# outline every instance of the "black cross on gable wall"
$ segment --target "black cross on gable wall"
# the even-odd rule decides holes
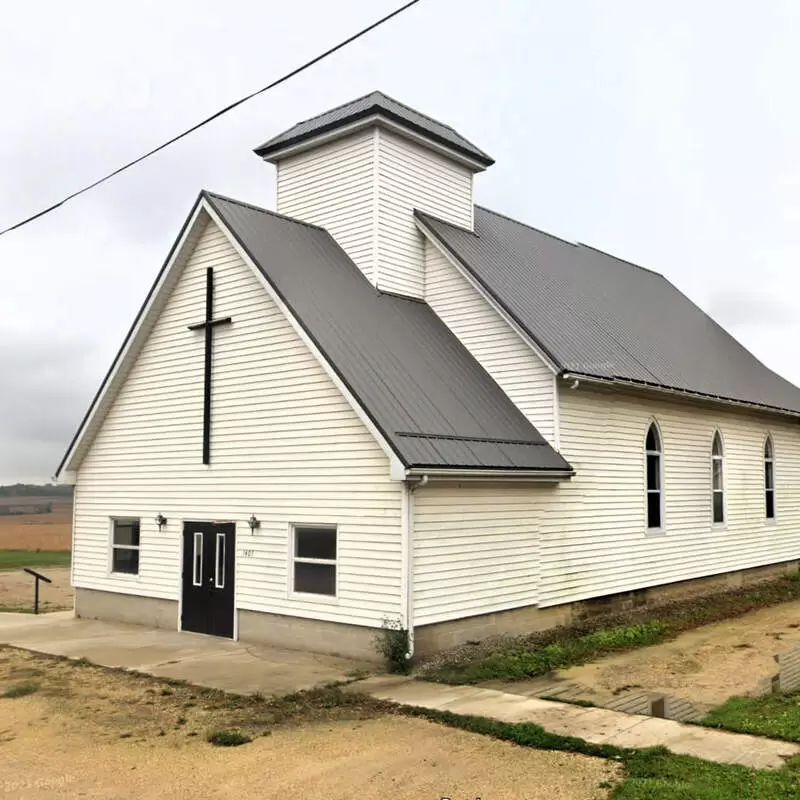
[[[204,330],[205,334],[204,402],[203,421],[203,444],[202,463],[206,465],[210,464],[211,387],[213,332],[215,327],[232,323],[232,317],[227,317],[214,320],[213,313],[214,275],[212,267],[208,267],[206,273],[206,296],[205,317],[204,321],[189,325],[188,330]]]

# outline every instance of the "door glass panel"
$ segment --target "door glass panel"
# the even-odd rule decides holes
[[[195,532],[193,540],[194,545],[193,558],[193,586],[202,586],[203,568],[203,532]]]
[[[215,588],[224,588],[225,561],[226,555],[226,537],[224,533],[217,533],[216,538],[215,578]]]

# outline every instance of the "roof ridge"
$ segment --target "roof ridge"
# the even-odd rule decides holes
[[[578,241],[577,244],[580,248],[585,248],[599,253],[613,259],[629,265],[636,268],[647,272],[667,280],[663,274],[661,273],[626,259],[620,257],[596,247]]]
[[[254,204],[243,201],[205,189],[200,192],[202,196],[227,202],[275,217],[290,222],[310,228],[321,231],[330,235],[328,231],[323,227],[288,216],[275,211],[258,206]]]
[[[579,243],[573,242],[543,230],[502,213],[493,210],[479,204],[475,204],[475,207],[493,215],[507,220],[521,226],[573,247],[579,248]]]
[[[665,276],[661,273],[657,271],[620,257],[596,247],[579,241],[575,242],[571,242],[560,237],[509,216],[480,205],[475,203],[475,207],[494,215],[527,228],[548,237],[580,249],[585,248],[594,251],[611,258],[662,278],[666,280]]]
[[[277,136],[284,135],[296,127],[328,115],[333,112],[341,109],[365,99],[374,94],[384,94],[377,90],[373,90],[365,94],[342,103],[310,117],[305,119],[299,120],[294,123],[285,131]]]
[[[453,133],[466,141],[466,138],[453,127],[418,110],[378,90],[372,93],[379,94],[383,97],[425,119],[451,131]]]

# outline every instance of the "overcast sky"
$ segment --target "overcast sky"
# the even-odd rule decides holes
[[[201,187],[274,208],[274,170],[251,153],[253,147],[295,122],[377,88],[453,126],[497,160],[476,182],[476,201],[568,239],[582,241],[660,271],[774,369],[800,384],[800,162],[800,108],[796,89],[800,66],[800,2],[711,0],[662,3],[528,0],[424,0],[404,15],[276,90],[269,92],[145,163],[28,227],[0,238],[0,482],[49,479]],[[137,0],[133,3],[30,1],[4,7],[0,38],[0,228],[17,221],[283,73],[399,4],[399,0],[298,0],[289,4],[226,0]]]

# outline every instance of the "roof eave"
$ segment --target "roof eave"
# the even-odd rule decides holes
[[[481,150],[462,147],[383,108],[373,106],[365,110],[299,135],[280,140],[282,134],[268,141],[253,150],[257,155],[271,163],[343,136],[356,132],[373,124],[379,124],[415,140],[423,142],[446,155],[465,164],[476,171],[482,171],[496,162]]]
[[[661,393],[684,397],[688,399],[719,403],[762,413],[771,413],[794,418],[800,418],[800,411],[796,410],[739,400],[697,391],[620,377],[607,377],[572,371],[564,371],[560,377],[565,381],[583,381],[600,385],[608,385]]]
[[[406,477],[411,480],[425,478],[443,480],[456,479],[466,481],[479,481],[494,480],[545,483],[554,483],[569,479],[576,474],[573,469],[539,469],[517,468],[449,467],[436,467],[414,466],[406,470]]]

